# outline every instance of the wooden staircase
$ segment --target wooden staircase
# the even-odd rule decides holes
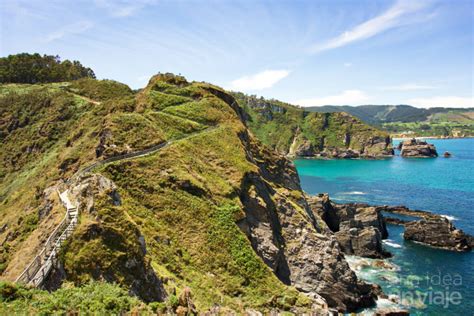
[[[58,192],[60,198],[66,209],[66,214],[61,223],[57,226],[49,237],[41,251],[33,260],[15,281],[36,287],[40,287],[57,262],[57,256],[62,245],[67,238],[71,236],[78,222],[79,215],[79,211],[77,206],[71,203],[68,196],[68,189],[62,193]]]

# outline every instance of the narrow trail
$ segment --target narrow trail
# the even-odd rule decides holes
[[[54,230],[48,239],[40,252],[20,275],[15,281],[36,287],[40,287],[57,262],[57,256],[61,248],[61,246],[68,237],[71,236],[78,223],[79,215],[79,206],[77,201],[71,202],[68,194],[69,190],[65,190],[62,194],[58,189],[58,194],[62,203],[66,209],[66,213],[64,218],[58,226]],[[101,161],[97,161],[90,165],[77,171],[71,178],[66,181],[66,184],[71,184],[73,179],[77,179],[90,172],[95,168],[101,166],[114,162],[142,157],[150,155],[177,142],[195,137],[204,133],[211,132],[220,126],[211,126],[205,129],[188,135],[182,138],[172,141],[165,141],[161,143],[142,150],[111,157]]]

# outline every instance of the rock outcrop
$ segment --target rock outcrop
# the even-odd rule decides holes
[[[424,141],[413,138],[413,139],[401,142],[398,147],[400,150],[400,155],[403,157],[437,157],[438,155],[435,146]]]
[[[384,212],[398,214],[411,217],[413,219],[387,218],[387,222],[394,224],[405,226],[404,239],[414,241],[434,247],[460,252],[469,251],[474,248],[474,237],[467,234],[455,227],[452,222],[443,216],[426,211],[412,210],[403,206],[386,207],[386,206],[382,208]]]
[[[472,250],[474,246],[474,238],[466,234],[461,230],[457,229],[448,219],[442,217],[434,216],[433,217],[421,219],[421,220],[409,222],[404,224],[405,228],[404,239],[418,242],[432,246],[449,250],[463,252]]]
[[[319,216],[324,220],[339,242],[343,250],[346,254],[374,258],[385,258],[392,255],[383,249],[382,240],[388,238],[388,233],[383,216],[382,216],[380,207],[373,207],[366,204],[338,204],[331,202],[327,194],[321,194],[321,195],[309,198],[309,203],[313,212]]]
[[[390,137],[383,137],[375,136],[364,139],[357,139],[357,149],[351,147],[351,134],[348,132],[344,137],[346,138],[344,142],[345,145],[337,146],[332,146],[328,144],[324,144],[324,140],[320,143],[315,145],[312,141],[308,140],[305,136],[301,134],[299,128],[296,131],[291,145],[287,154],[290,157],[323,158],[349,159],[366,158],[377,158],[390,157],[394,155],[394,151],[391,145],[391,141]],[[355,142],[353,139],[352,144]]]

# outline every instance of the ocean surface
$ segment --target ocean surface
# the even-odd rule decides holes
[[[474,139],[450,139],[446,140],[428,140],[436,146],[441,158],[403,158],[396,156],[392,158],[380,160],[294,160],[299,173],[303,189],[310,194],[329,193],[332,200],[338,202],[363,202],[375,205],[404,205],[412,209],[425,210],[444,215],[453,220],[456,227],[474,235]],[[394,257],[388,260],[393,266],[389,269],[374,268],[371,264],[371,260],[349,257],[350,265],[358,267],[357,274],[362,278],[381,285],[386,294],[397,295],[405,305],[410,305],[410,312],[414,315],[474,315],[474,251],[469,253],[458,253],[426,247],[403,239],[403,227],[388,224],[389,239],[384,242],[386,249],[393,253]],[[441,157],[446,150],[454,156],[448,158]]]

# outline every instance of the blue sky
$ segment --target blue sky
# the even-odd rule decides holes
[[[328,104],[412,104],[420,107],[439,106],[473,106],[474,1],[470,0],[394,0],[256,1],[208,1],[112,0],[46,1],[32,0],[24,1],[4,0],[0,2],[1,11],[0,56],[22,52],[35,52],[59,55],[63,58],[80,60],[83,64],[94,69],[98,77],[118,80],[136,88],[145,86],[149,77],[158,72],[180,73],[190,80],[206,81],[231,89],[278,99],[304,106]]]

